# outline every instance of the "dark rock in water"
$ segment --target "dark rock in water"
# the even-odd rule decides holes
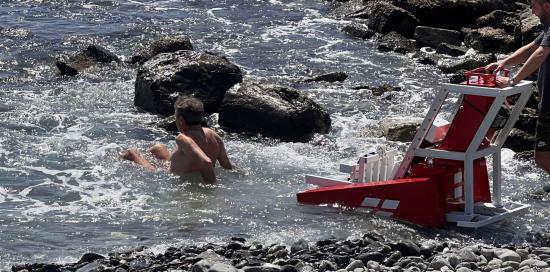
[[[445,43],[453,45],[460,45],[462,41],[460,32],[455,30],[451,30],[424,26],[416,26],[414,33],[414,38],[418,47],[424,47],[426,46],[436,48],[442,43]]]
[[[8,112],[13,110],[14,108],[14,107],[2,104],[0,104],[0,113],[4,112]]]
[[[291,254],[293,254],[297,252],[305,249],[309,249],[309,246],[306,240],[302,239],[299,240],[295,242],[291,245]]]
[[[385,52],[388,51],[394,51],[398,53],[404,54],[411,53],[416,51],[416,45],[414,40],[405,37],[395,32],[392,32],[388,34],[381,37],[378,41],[379,43],[378,50]]]
[[[425,25],[440,28],[459,30],[462,26],[471,27],[475,25],[476,19],[491,12],[498,9],[508,11],[512,11],[516,9],[516,0],[493,0],[489,1],[483,0],[456,0],[452,1],[446,0],[393,0],[393,4],[406,10],[415,15],[419,21],[419,25]]]
[[[521,40],[521,22],[520,18],[517,13],[509,12],[501,10],[496,10],[488,14],[478,18],[476,21],[476,25],[479,27],[484,27],[488,26],[490,27],[503,29],[509,34]]]
[[[232,242],[233,241],[237,241],[243,244],[246,242],[246,239],[242,237],[231,237]]]
[[[481,52],[492,53],[504,53],[511,52],[519,48],[521,44],[520,41],[515,39],[515,37],[507,33],[502,29],[498,29],[490,27],[484,27],[477,29],[471,29],[465,28],[462,30],[465,34],[464,42],[466,46],[471,47]]]
[[[94,253],[87,253],[83,255],[78,262],[79,263],[92,262],[99,259],[105,259],[105,257],[101,255]]]
[[[385,265],[390,267],[394,265],[399,259],[403,257],[403,255],[401,252],[397,251],[393,252],[392,252],[389,257],[384,260],[384,263]]]
[[[323,272],[326,271],[335,271],[337,270],[337,266],[334,263],[327,260],[321,260],[318,265],[319,269],[319,271]]]
[[[364,264],[365,264],[372,260],[373,261],[377,261],[375,262],[381,263],[384,261],[385,257],[382,253],[378,252],[370,252],[366,253],[358,254],[357,259],[361,260]]]
[[[382,234],[377,231],[371,231],[363,235],[363,239],[368,239],[374,241],[380,242],[384,242],[386,240]]]
[[[435,50],[433,48],[429,47],[422,47],[412,55],[412,59],[416,59],[416,62],[421,64],[428,65],[436,65],[438,62],[441,56],[437,54],[435,54]]]
[[[167,37],[157,40],[153,42],[146,48],[141,50],[137,55],[132,57],[130,63],[143,63],[153,57],[161,53],[166,53],[175,52],[181,50],[193,50],[193,47],[189,37],[185,36],[178,35],[173,37]]]
[[[235,241],[233,242],[232,242],[227,245],[227,249],[235,250],[239,250],[242,249],[244,245],[241,242]]]
[[[403,254],[403,256],[421,256],[420,249],[414,242],[410,241],[402,241],[395,244],[394,248]]]
[[[391,126],[388,126],[385,130],[386,139],[390,141],[394,141],[407,142],[412,141],[418,127],[419,127],[419,123],[406,121],[401,123],[395,123]]]
[[[329,238],[331,239],[325,239],[317,241],[316,244],[319,247],[324,247],[322,246],[332,245],[336,243],[336,239]]]
[[[436,53],[443,54],[451,56],[456,57],[466,54],[467,50],[468,49],[461,46],[457,46],[445,43],[441,43],[437,46],[436,51]]]
[[[466,81],[466,77],[464,74],[465,71],[466,73],[466,70],[462,69],[460,70],[459,70],[450,76],[449,81],[450,83],[455,84],[459,84],[465,81]]]
[[[75,272],[90,272],[101,271],[102,265],[96,262],[91,262],[93,263],[89,263],[78,268]]]
[[[414,33],[414,29],[419,23],[418,19],[411,13],[401,8],[395,6],[387,2],[376,2],[371,10],[371,15],[368,19],[368,27],[373,30],[383,34],[386,34],[392,32],[396,32],[407,37],[412,37]]]
[[[435,249],[437,245],[437,243],[432,241],[425,241],[427,242],[423,242],[420,247],[420,252],[426,259],[432,256],[432,255],[435,251]]]
[[[44,272],[61,272],[60,267],[59,265],[49,264],[47,264],[43,266],[37,271]]]
[[[350,263],[351,259],[352,258],[348,255],[349,256],[343,255],[333,255],[332,257],[336,263],[338,267],[344,267]]]
[[[418,63],[426,65],[436,65],[437,63],[437,57],[432,54],[428,55],[423,55],[417,56],[419,55],[414,56],[417,60]]]
[[[280,272],[298,272],[298,268],[297,270],[296,267],[292,265],[284,265],[286,266],[282,266]]]
[[[520,115],[514,126],[514,127],[523,131],[531,135],[535,135],[536,124],[538,117],[538,113],[536,109],[524,108],[524,109]]]
[[[342,28],[342,32],[343,32],[352,37],[363,39],[369,39],[373,37],[376,33],[376,32],[370,29],[366,26],[362,24],[357,23],[353,23],[348,25],[347,25]]]
[[[206,114],[217,112],[227,90],[233,85],[242,81],[242,72],[240,68],[230,62],[227,58],[208,52],[202,53],[184,50],[175,52],[159,54],[143,64],[138,70],[135,87],[134,105],[146,111],[167,116],[174,114],[173,104],[178,95],[194,95],[203,101]]]
[[[526,150],[528,151],[516,152],[513,157],[514,159],[523,160],[529,160],[533,158],[534,156],[534,150]]]
[[[346,73],[342,72],[334,72],[330,73],[324,74],[310,78],[304,80],[304,82],[318,82],[322,81],[329,82],[341,82],[345,80],[348,76]]]
[[[85,49],[78,52],[72,55],[60,56],[56,58],[56,65],[60,71],[62,75],[67,75],[72,76],[76,75],[83,70],[97,63],[120,62],[120,59],[114,54],[110,52],[106,49],[100,46],[96,45],[88,45]]]
[[[438,67],[442,72],[447,73],[454,73],[460,70],[467,70],[467,71],[482,67],[497,60],[495,54],[475,54],[477,55],[467,57],[453,62],[444,64],[438,65]]]
[[[534,147],[534,135],[530,135],[523,131],[515,128],[510,132],[510,134],[503,145],[503,148],[508,148],[516,152],[528,151],[533,149]]]
[[[296,90],[289,88],[274,86],[268,86],[264,87],[254,83],[247,83],[234,88],[226,94],[220,109],[219,116],[219,125],[235,132],[259,133],[271,137],[293,141],[299,141],[306,140],[314,133],[327,133],[330,128],[331,122],[329,114],[320,106],[315,102],[309,98],[301,94]]]

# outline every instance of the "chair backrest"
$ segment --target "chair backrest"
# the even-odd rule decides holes
[[[398,165],[396,164],[395,157],[397,154],[397,150],[391,150],[381,154],[377,154],[371,155],[364,157],[360,157],[359,164],[352,167],[351,175],[350,180],[362,183],[374,181],[382,181],[390,179],[394,174],[396,170]]]

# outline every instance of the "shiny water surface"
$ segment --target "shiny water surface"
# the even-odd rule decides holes
[[[341,238],[360,236],[365,231],[376,230],[395,239],[424,236],[433,239],[450,239],[459,242],[521,242],[529,231],[548,229],[550,213],[548,199],[533,199],[529,194],[549,181],[549,177],[533,167],[531,161],[517,161],[510,150],[503,154],[504,194],[512,200],[526,202],[533,206],[526,215],[483,230],[471,231],[448,227],[442,230],[426,230],[403,223],[338,208],[299,206],[294,194],[309,187],[303,181],[304,174],[324,175],[337,173],[337,164],[353,162],[357,156],[382,148],[405,150],[406,144],[386,141],[379,126],[389,118],[422,118],[445,76],[432,67],[419,65],[406,56],[392,53],[379,53],[372,42],[350,39],[339,30],[349,22],[330,15],[330,5],[323,1],[288,0],[254,1],[220,0],[111,1],[107,0],[69,1],[7,0],[0,3],[0,198],[0,268],[19,262],[75,262],[85,251],[103,253],[144,244],[155,251],[181,243],[223,242],[233,235],[266,243],[281,242],[289,244],[301,237],[312,241],[332,235]],[[326,108],[331,114],[333,125],[330,133],[307,143],[286,143],[265,138],[224,133],[228,151],[239,171],[218,171],[219,185],[205,186],[190,178],[180,178],[163,171],[149,172],[117,158],[120,151],[131,146],[143,151],[156,141],[174,147],[174,137],[152,126],[160,118],[136,110],[133,105],[135,67],[122,64],[93,67],[74,78],[61,77],[53,64],[56,55],[76,51],[87,43],[99,44],[128,60],[141,45],[156,38],[184,33],[191,38],[196,50],[221,52],[245,71],[245,79],[296,87]],[[296,82],[303,77],[329,71],[344,71],[350,76],[345,83],[308,85]],[[384,83],[403,87],[390,98],[373,96],[370,92],[351,88],[360,85],[379,85]]]

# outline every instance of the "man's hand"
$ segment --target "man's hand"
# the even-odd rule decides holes
[[[497,76],[496,79],[496,83],[497,87],[502,88],[509,87],[509,77],[505,77]]]
[[[505,67],[503,62],[502,61],[499,61],[492,63],[486,66],[485,69],[488,72],[495,74],[504,69]]]

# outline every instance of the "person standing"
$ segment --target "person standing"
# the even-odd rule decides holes
[[[537,166],[550,173],[550,60],[548,56],[550,52],[550,0],[530,0],[532,11],[540,20],[544,27],[544,31],[532,42],[520,48],[506,58],[490,64],[485,67],[490,72],[496,73],[506,67],[519,64],[523,64],[519,70],[515,75],[508,77],[497,77],[496,82],[498,87],[504,87],[513,86],[533,73],[538,69],[538,75],[537,86],[540,96],[539,113],[536,128],[536,135],[534,151],[535,162]]]

